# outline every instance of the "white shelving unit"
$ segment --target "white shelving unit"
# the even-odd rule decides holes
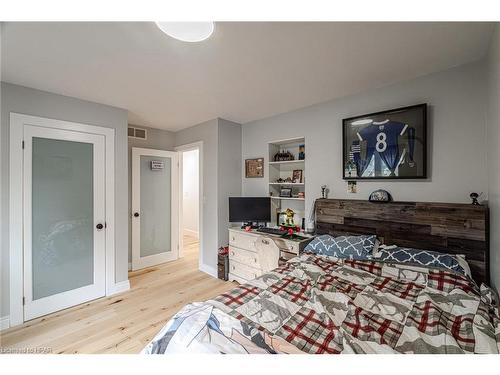
[[[268,161],[269,194],[271,198],[272,206],[272,224],[277,226],[277,213],[282,212],[289,208],[295,212],[295,223],[300,226],[305,213],[305,198],[297,197],[299,192],[305,193],[306,175],[305,160],[299,160],[299,146],[305,145],[305,137],[280,140],[268,143],[269,154]],[[294,170],[302,170],[302,181],[298,182],[277,182],[278,179],[285,179],[288,177],[292,178]],[[294,160],[286,161],[274,161],[275,155],[281,151],[288,151],[294,156]],[[281,188],[292,188],[292,197],[280,197]],[[307,157],[307,147],[306,149],[306,159]]]

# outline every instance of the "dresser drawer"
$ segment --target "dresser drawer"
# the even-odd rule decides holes
[[[285,240],[281,238],[275,238],[274,240],[276,244],[280,249],[294,254],[299,255],[300,249],[300,243],[295,241]]]
[[[250,280],[254,279],[262,274],[261,270],[242,264],[236,261],[231,260],[230,263],[230,273],[242,278],[246,280]]]
[[[235,261],[256,268],[260,268],[257,253],[243,249],[237,247],[231,246],[229,248],[229,256],[230,262]]]
[[[231,231],[229,234],[229,244],[232,246],[239,247],[237,248],[244,249],[254,251],[255,248],[254,245],[256,238],[256,236],[249,234],[239,232],[235,232]]]

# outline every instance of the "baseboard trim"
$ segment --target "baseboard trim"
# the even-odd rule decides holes
[[[107,295],[108,296],[114,295],[120,293],[127,291],[130,289],[130,285],[129,280],[126,280],[116,283],[110,287],[108,292]]]
[[[5,317],[0,317],[0,331],[5,330],[9,328],[10,328],[10,320],[9,316],[3,316]]]
[[[205,264],[201,264],[199,270],[200,268],[200,271],[204,272],[215,278],[217,278],[217,272],[216,268],[209,266]]]

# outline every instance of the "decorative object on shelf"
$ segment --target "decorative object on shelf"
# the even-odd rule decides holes
[[[280,197],[283,197],[288,198],[292,197],[292,189],[290,188],[282,187],[280,190]]]
[[[292,178],[292,182],[295,183],[302,183],[303,170],[293,170]]]
[[[381,189],[377,190],[376,190],[370,194],[369,199],[370,202],[381,203],[391,202],[392,201],[392,197],[388,191]]]
[[[270,198],[271,197],[275,196],[274,195],[274,194],[271,190],[269,193]]]
[[[328,185],[322,185],[321,188],[321,196],[323,199],[327,199],[328,198],[328,194],[329,190],[327,186]]]
[[[300,144],[299,147],[299,151],[298,160],[305,160],[305,144]]]
[[[245,162],[245,177],[248,178],[260,178],[264,177],[264,158],[258,158],[254,159],[246,159]]]
[[[343,120],[343,179],[414,179],[427,177],[427,170],[426,166],[427,160],[427,103],[349,118]],[[374,168],[374,161],[381,167]]]
[[[280,150],[279,152],[274,155],[274,161],[291,161],[295,160],[294,155],[287,150]]]
[[[479,194],[475,192],[471,192],[473,193],[470,193],[470,197],[472,201],[471,205],[481,205],[478,200],[479,197],[483,194],[482,192]]]
[[[298,192],[298,198],[303,198],[301,199],[305,198],[305,192]]]
[[[285,211],[286,216],[286,220],[285,225],[290,226],[295,225],[294,222],[294,217],[295,213],[292,209],[288,208]]]
[[[357,193],[357,182],[355,181],[348,181],[348,193]]]

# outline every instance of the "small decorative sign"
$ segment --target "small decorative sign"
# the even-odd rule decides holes
[[[262,158],[258,158],[256,159],[246,159],[245,162],[245,177],[248,178],[255,178],[264,177],[264,159]]]
[[[152,160],[150,163],[151,170],[155,171],[156,170],[163,170],[164,168],[164,162],[159,160]]]

